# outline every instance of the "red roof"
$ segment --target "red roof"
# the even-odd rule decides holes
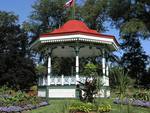
[[[106,35],[98,33],[96,30],[89,29],[85,23],[81,21],[77,20],[69,20],[69,21],[64,24],[64,25],[57,29],[51,32],[44,34],[40,35],[42,36],[46,37],[44,36],[59,35],[57,36],[62,35],[64,35],[77,33],[82,34],[92,35],[96,36],[94,35],[98,36],[109,37],[107,38],[111,37],[111,38],[115,36],[110,35]]]
[[[88,28],[86,24],[84,22],[77,20],[71,20],[67,22],[63,25],[63,26],[58,29],[57,29],[50,33],[54,34],[52,33],[66,33],[73,32],[77,32],[92,33],[97,34],[99,33],[95,30],[92,30]]]

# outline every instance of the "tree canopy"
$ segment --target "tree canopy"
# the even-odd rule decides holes
[[[34,66],[33,62],[30,58],[30,55],[28,49],[28,40],[27,33],[25,33],[23,29],[17,23],[18,17],[12,13],[1,11],[0,12],[0,85],[7,85],[17,90],[21,88],[22,89],[27,88],[34,84],[36,79],[35,80]]]
[[[147,64],[148,64],[149,58],[146,54],[141,45],[141,40],[150,38],[150,22],[148,21],[150,18],[150,4],[149,0],[109,0],[108,3],[108,8],[107,13],[111,19],[113,24],[114,25],[120,30],[121,48],[123,49],[124,53],[121,59],[122,61],[122,65],[129,73],[131,77],[136,78],[136,80],[140,80],[141,76],[145,73]]]

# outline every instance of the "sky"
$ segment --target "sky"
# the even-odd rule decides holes
[[[38,0],[0,0],[0,10],[2,11],[6,11],[13,12],[17,15],[19,16],[19,23],[23,23],[22,22],[27,20],[29,15],[31,14],[32,10],[32,4],[36,1]],[[114,28],[110,27],[109,24],[107,24],[109,29],[107,30],[110,30],[104,33],[107,34],[114,35],[117,39],[119,42],[119,31]],[[142,45],[147,54],[150,55],[150,40],[145,40],[143,41],[142,39]],[[119,53],[118,51],[118,54],[122,54],[121,50]]]

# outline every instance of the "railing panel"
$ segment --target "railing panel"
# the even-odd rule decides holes
[[[79,82],[75,80],[77,79],[76,78],[75,76],[67,76],[61,75],[63,76],[51,76],[50,79],[50,83],[48,84],[53,85],[76,85],[76,82]],[[47,82],[46,77],[42,77],[44,78],[39,78],[39,85],[41,86],[46,85]],[[80,76],[79,79],[80,82],[84,83],[86,81],[86,77],[82,76]],[[92,80],[94,78],[91,77],[89,78],[88,79],[88,80]],[[101,78],[102,82],[104,82],[103,78]]]

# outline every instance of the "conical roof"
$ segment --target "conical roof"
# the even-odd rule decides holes
[[[57,29],[50,33],[53,33],[51,34],[56,33],[69,33],[78,32],[89,33],[100,34],[95,30],[93,30],[89,29],[85,23],[81,21],[77,20],[71,20],[67,22],[63,25],[63,26],[58,29]]]
[[[108,38],[111,37],[109,38],[115,37],[111,35],[107,35],[99,33],[95,30],[93,30],[89,28],[88,27],[85,23],[79,20],[69,20],[69,21],[64,24],[64,25],[59,28],[54,30],[54,31],[40,35],[43,37],[44,36],[48,37],[47,36],[59,35],[63,36],[61,35],[73,34],[77,34],[76,33],[87,35],[100,36]]]

